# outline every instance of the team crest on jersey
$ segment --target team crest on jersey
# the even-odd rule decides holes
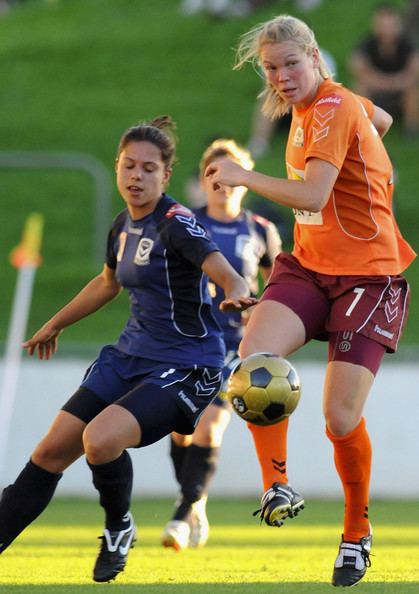
[[[298,126],[296,129],[293,140],[292,142],[293,146],[299,147],[303,147],[304,145],[304,130],[302,127]]]
[[[186,207],[181,204],[177,203],[176,203],[169,208],[165,215],[166,218],[172,218],[173,216],[180,215],[191,217],[192,215],[192,211]]]
[[[145,237],[140,240],[138,244],[136,252],[134,258],[134,263],[139,266],[148,265],[150,261],[150,254],[154,244],[153,240]]]

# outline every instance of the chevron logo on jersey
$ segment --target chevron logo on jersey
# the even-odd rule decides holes
[[[313,119],[320,125],[318,126],[324,127],[331,119],[335,117],[336,110],[333,108],[324,113],[320,112],[317,108],[314,111]]]
[[[206,232],[204,228],[199,224],[194,216],[190,216],[188,217],[180,215],[176,215],[175,218],[186,226],[187,230],[192,236],[197,237],[206,237]]]
[[[320,126],[318,128],[313,125],[313,143],[317,142],[327,136],[329,132],[329,127],[327,124],[330,120],[334,118],[336,112],[335,108],[331,108],[331,109],[324,113],[321,112],[315,107],[314,112],[313,120]]]

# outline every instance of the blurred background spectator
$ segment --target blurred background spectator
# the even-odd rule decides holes
[[[402,15],[394,4],[387,3],[381,3],[374,9],[371,19],[371,33],[358,44],[352,53],[349,62],[349,69],[353,78],[353,89],[360,94],[368,97],[375,103],[389,112],[397,120],[401,121],[406,137],[416,137],[419,132],[419,97],[418,92],[419,70],[419,52],[407,34],[404,28]],[[418,10],[417,3],[411,3],[410,10]]]
[[[205,12],[218,18],[241,17],[246,17],[258,9],[273,4],[277,4],[279,13],[281,10],[281,0],[182,0],[181,5],[181,11],[186,15],[191,15],[200,12]],[[294,0],[295,6],[298,10],[305,11],[313,10],[321,4],[324,0]]]
[[[419,0],[408,0],[406,7],[405,14],[404,23],[405,29],[411,40],[417,43],[419,39]]]

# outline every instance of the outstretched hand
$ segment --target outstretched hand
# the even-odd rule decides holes
[[[243,312],[249,308],[254,306],[258,303],[258,299],[253,297],[238,297],[240,298],[232,299],[234,298],[225,299],[219,304],[219,308],[221,312],[225,313],[234,312]]]
[[[55,328],[47,323],[43,326],[28,340],[22,344],[22,347],[27,349],[28,354],[32,356],[37,349],[38,354],[38,358],[42,360],[45,359],[50,360],[57,350],[58,346],[58,337],[61,332],[62,331]]]

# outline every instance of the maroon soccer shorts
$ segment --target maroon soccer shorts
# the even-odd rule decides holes
[[[306,332],[306,341],[313,339],[328,340],[332,337],[334,344],[328,356],[336,360],[336,352],[344,353],[346,347],[350,352],[350,343],[357,334],[384,346],[387,352],[395,352],[407,318],[409,298],[409,285],[403,276],[335,276],[318,273],[302,267],[294,256],[283,253],[276,258],[275,266],[261,300],[277,301],[286,305],[298,315],[304,324]],[[358,348],[365,348],[369,341],[358,340]]]

